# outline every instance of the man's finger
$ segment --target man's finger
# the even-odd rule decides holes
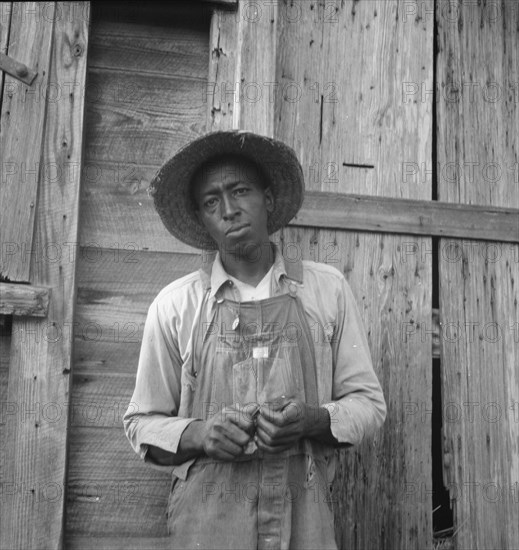
[[[224,436],[230,441],[240,446],[246,445],[250,439],[250,434],[238,426],[230,422],[225,422],[221,427],[221,431]]]
[[[256,441],[258,448],[266,452],[271,453],[279,453],[284,451],[290,448],[293,444],[293,442],[284,442],[281,444],[271,444],[267,441],[266,441],[258,434]]]
[[[250,408],[248,407],[243,407],[239,405],[235,405],[234,407],[228,407],[223,410],[222,413],[228,420],[241,429],[246,432],[251,433],[254,427],[254,420],[249,412]]]

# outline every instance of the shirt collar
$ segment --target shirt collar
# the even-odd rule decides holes
[[[209,259],[201,269],[203,284],[206,290],[210,289],[209,298],[213,298],[220,288],[230,280],[229,276],[226,272],[221,261],[220,253],[216,251],[216,254]],[[281,277],[286,277],[302,284],[302,264],[300,259],[292,260],[284,258],[280,247],[275,243],[271,242],[274,248],[275,255],[274,258],[273,271],[272,275],[276,284],[279,284]]]

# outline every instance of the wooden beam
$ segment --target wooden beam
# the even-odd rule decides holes
[[[30,87],[9,75],[5,75],[1,108],[0,157],[2,161],[2,176],[0,180],[0,203],[4,208],[0,225],[3,252],[0,263],[0,274],[15,282],[29,282],[29,251],[33,251],[33,240],[38,184],[41,162],[44,121],[47,105],[46,101],[51,51],[51,40],[54,24],[54,3],[49,3],[42,18],[37,3],[18,3],[18,9],[12,10],[8,51],[10,56],[19,62],[37,70],[38,75]]]
[[[7,399],[19,412],[5,417],[5,459],[2,466],[2,482],[13,489],[2,497],[0,520],[0,548],[57,550],[63,546],[63,522],[66,497],[66,471],[72,343],[70,332],[74,319],[76,261],[39,261],[35,255],[30,255],[30,271],[33,284],[50,287],[52,292],[47,319],[13,318],[11,353]],[[57,177],[40,177],[38,183],[38,203],[35,207],[35,241],[44,246],[48,243],[61,246],[78,241],[78,211],[82,154],[89,15],[90,2],[57,2],[52,41],[50,71],[46,75],[51,82],[72,84],[60,101],[48,100],[41,162],[48,166],[58,166]],[[44,25],[50,16],[42,18],[27,16],[28,21],[38,21],[38,25]],[[20,49],[32,38],[28,33],[19,37]],[[34,130],[30,125],[23,128],[30,135]],[[77,166],[77,170],[67,172],[67,166]]]
[[[0,52],[0,70],[5,72],[16,78],[22,82],[30,86],[37,74],[37,72],[9,56],[5,55],[4,53]]]
[[[43,287],[38,287],[20,284],[0,283],[0,314],[5,315],[40,317],[46,317],[48,311],[48,307],[50,296],[50,289]]]
[[[309,191],[305,195],[304,205],[291,224],[296,226],[390,233],[394,233],[509,242],[519,242],[519,210],[510,208],[449,203],[444,202],[344,194]]]

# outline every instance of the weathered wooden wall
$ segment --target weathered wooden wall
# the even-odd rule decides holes
[[[280,22],[277,80],[284,94],[276,103],[276,135],[294,147],[303,164],[308,187],[313,190],[420,199],[431,199],[431,182],[411,186],[403,180],[403,162],[430,163],[432,147],[432,107],[430,103],[402,101],[403,83],[421,81],[431,89],[433,78],[433,20],[405,16],[400,1],[364,2],[348,1],[334,4],[300,3],[301,21],[297,24],[290,22],[296,11],[286,4]],[[283,232],[284,242],[298,244],[304,256],[331,263],[344,272],[354,291],[366,325],[375,368],[383,387],[388,405],[388,417],[382,432],[357,450],[343,452],[334,493],[338,544],[343,548],[427,548],[432,544],[431,495],[419,500],[408,498],[409,487],[431,478],[431,426],[422,422],[421,415],[407,415],[407,404],[419,400],[431,409],[432,346],[430,342],[417,338],[402,339],[406,327],[431,325],[432,261],[420,263],[417,256],[405,258],[402,254],[410,238],[404,236],[290,228]],[[431,248],[431,238],[414,239],[420,247]],[[299,101],[289,101],[297,89]],[[432,2],[425,2],[424,6],[432,10]]]
[[[517,548],[519,541],[519,307],[519,248],[517,244],[441,240],[439,247],[441,351],[444,402],[448,412],[444,426],[444,462],[445,484],[450,492],[455,515],[456,543],[458,548]],[[437,87],[438,103],[437,139],[438,162],[438,198],[443,201],[519,207],[519,4],[509,1],[499,3],[455,4],[452,10],[437,10],[438,40]],[[519,215],[514,235],[519,237]]]
[[[156,170],[181,146],[205,131],[206,95],[209,53],[209,13],[193,5],[188,18],[185,5],[154,7],[133,7],[133,11],[116,4],[95,8],[91,27],[86,112],[85,162],[83,170],[77,276],[78,280],[68,482],[68,499],[66,523],[66,548],[91,548],[94,540],[99,547],[144,548],[161,545],[160,537],[166,535],[165,512],[170,480],[168,472],[158,472],[143,463],[130,447],[123,430],[122,417],[131,399],[144,322],[149,305],[160,289],[173,280],[198,268],[199,253],[171,237],[156,214],[146,190]]]
[[[436,198],[448,202],[518,208],[518,3],[451,3],[436,1],[359,0],[291,2],[240,2],[237,10],[208,3],[97,4],[89,33],[89,3],[44,4],[62,14],[39,26],[14,11],[0,21],[0,50],[7,44],[6,26],[31,39],[7,52],[43,65],[38,77],[46,90],[52,81],[72,93],[60,101],[28,102],[3,88],[0,148],[9,162],[42,158],[50,166],[76,166],[61,179],[35,174],[37,185],[0,185],[1,198],[16,204],[2,220],[2,241],[60,245],[61,261],[27,255],[2,255],[2,276],[52,288],[48,319],[13,317],[13,334],[0,334],[1,437],[10,443],[0,450],[2,545],[11,548],[167,548],[165,511],[170,476],[145,466],[129,447],[120,422],[131,397],[146,310],[160,288],[200,265],[200,253],[171,238],[156,215],[146,189],[157,168],[181,146],[207,130],[242,128],[274,136],[293,146],[301,159],[308,189],[427,201]],[[363,315],[375,367],[390,408],[384,430],[360,448],[342,452],[334,493],[337,538],[341,548],[427,548],[432,547],[431,384],[434,325],[431,296],[434,265],[431,238],[300,227],[296,223],[274,236],[296,255],[333,264],[349,279]],[[440,240],[439,264],[445,483],[450,490],[455,512],[454,539],[458,548],[513,548],[519,538],[517,508],[519,476],[518,421],[518,245]],[[9,408],[12,403],[29,411],[61,412],[59,422],[32,423]],[[24,328],[49,336],[27,344]],[[48,325],[61,328],[63,337],[52,343]],[[83,141],[82,116],[85,104],[86,132]],[[433,40],[438,41],[435,76]],[[25,139],[18,129],[33,130]],[[61,487],[59,499],[49,490]],[[88,43],[88,74],[84,79]]]
[[[8,54],[38,72],[35,83],[27,85],[10,76],[5,76],[2,100],[0,147],[2,158],[2,177],[0,191],[3,212],[0,226],[3,252],[9,247],[9,254],[2,257],[1,275],[12,282],[25,282],[50,289],[48,317],[13,316],[7,389],[2,406],[3,428],[1,481],[0,548],[59,548],[63,539],[67,440],[72,339],[67,332],[73,321],[75,300],[75,262],[68,260],[68,244],[77,241],[79,190],[79,171],[69,168],[81,166],[84,110],[84,95],[88,42],[89,3],[47,3],[44,8],[38,3],[13,3],[9,18]]]

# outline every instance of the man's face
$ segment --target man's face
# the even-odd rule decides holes
[[[218,246],[220,250],[234,250],[250,243],[260,247],[269,241],[267,226],[268,213],[272,211],[274,204],[273,197],[270,189],[264,187],[260,174],[253,165],[238,157],[223,160],[212,164],[198,175],[193,183],[193,194],[198,211],[198,217]]]

